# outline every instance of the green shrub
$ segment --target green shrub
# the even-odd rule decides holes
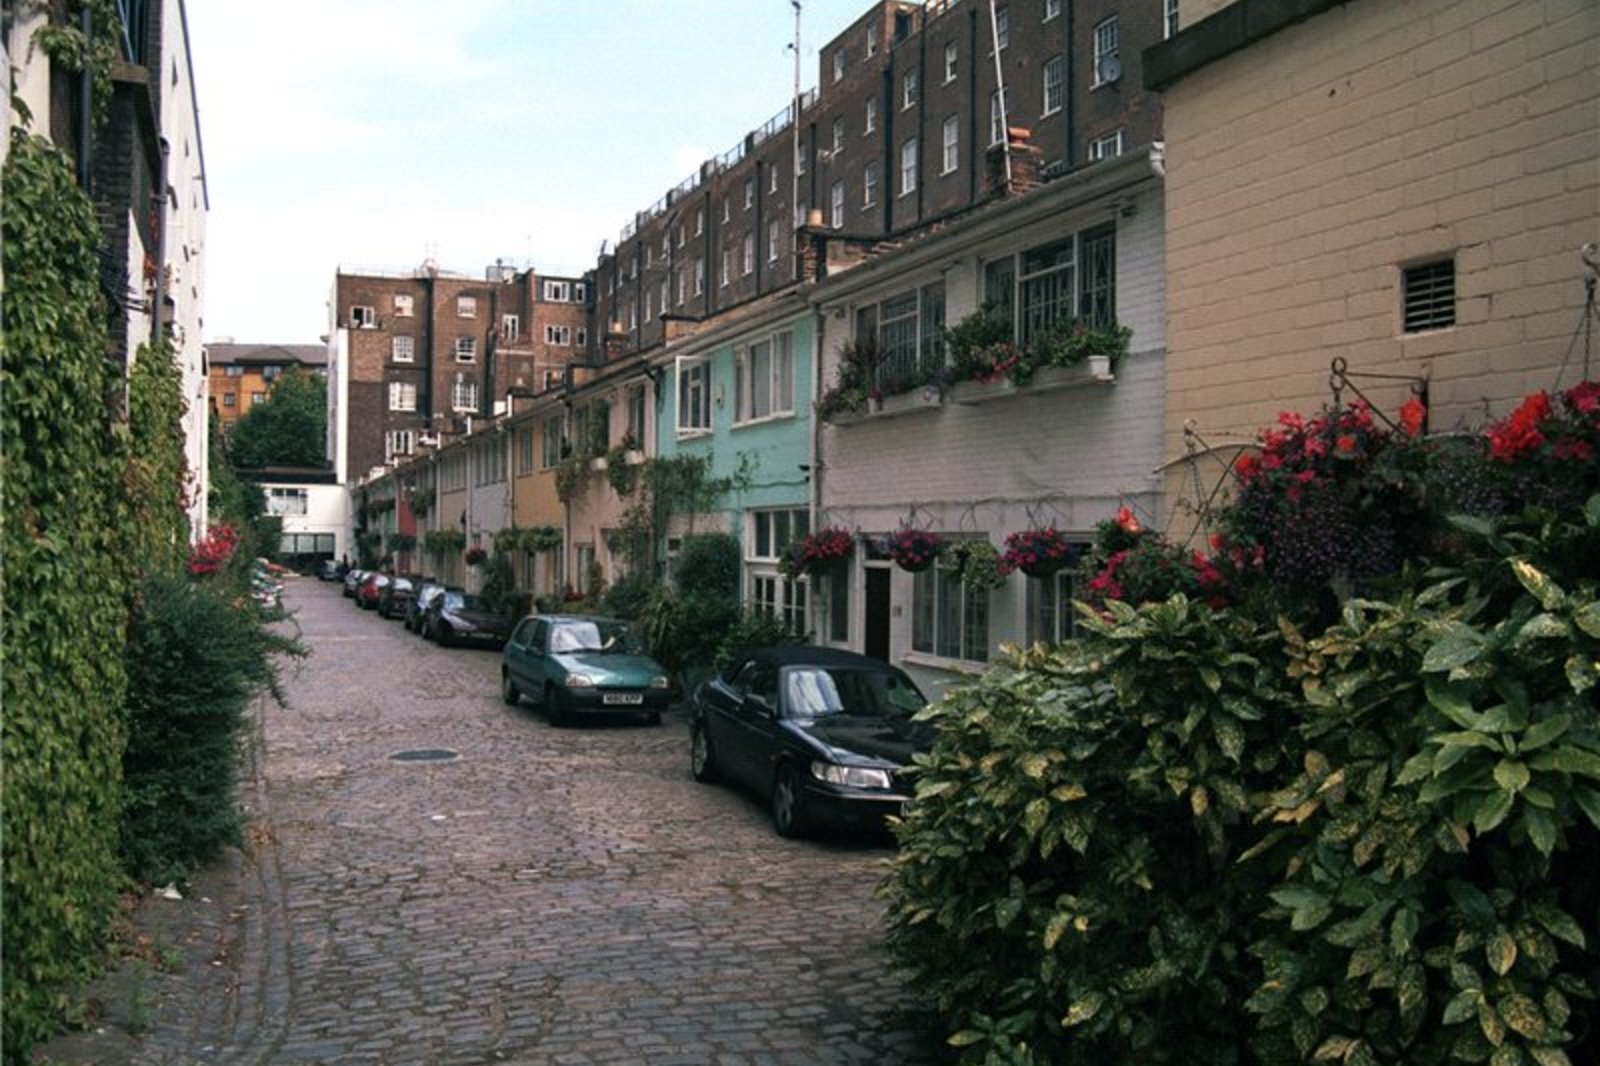
[[[673,582],[683,593],[738,600],[741,554],[738,539],[728,534],[714,533],[685,537],[673,567]]]
[[[809,636],[804,631],[797,629],[782,617],[761,611],[746,611],[725,632],[712,665],[719,670],[731,664],[740,652],[752,648],[775,645],[805,643]]]
[[[655,583],[647,574],[636,572],[619,577],[606,591],[603,602],[603,612],[617,618],[632,620],[638,619],[644,610]]]
[[[224,585],[172,576],[154,576],[144,583],[142,600],[130,627],[125,659],[128,678],[127,748],[123,756],[124,808],[121,849],[124,866],[134,878],[159,883],[179,879],[239,841],[243,819],[237,798],[239,753],[248,701],[265,688],[276,693],[275,654],[300,651],[298,645],[266,629],[250,603],[232,603]]]

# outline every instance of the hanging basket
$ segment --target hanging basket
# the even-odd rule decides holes
[[[907,527],[903,527],[889,536],[888,553],[895,563],[906,572],[917,573],[925,571],[937,561],[943,544],[942,538],[935,532]]]
[[[1074,565],[1077,560],[1078,550],[1066,537],[1053,527],[1025,529],[1008,535],[1001,561],[1002,570],[1007,573],[1017,569],[1030,578],[1048,578]]]

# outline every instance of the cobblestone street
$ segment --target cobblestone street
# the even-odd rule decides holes
[[[313,655],[287,669],[289,708],[266,704],[256,797],[255,858],[243,865],[244,888],[216,932],[217,987],[192,1008],[164,1002],[139,1051],[139,1062],[295,1063],[834,1064],[931,1062],[930,1040],[918,1034],[909,999],[888,972],[874,891],[893,852],[883,843],[786,842],[772,832],[765,808],[751,797],[690,779],[684,719],[673,711],[660,727],[625,724],[557,730],[531,707],[507,708],[497,696],[498,653],[437,647],[342,600],[337,586],[301,579],[286,594]],[[412,749],[450,749],[460,757],[446,762],[398,762],[391,755]]]

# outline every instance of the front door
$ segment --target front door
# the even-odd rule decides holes
[[[865,568],[864,643],[863,652],[868,656],[888,663],[890,656],[890,623],[891,613],[890,596],[891,572],[888,567],[870,566]]]

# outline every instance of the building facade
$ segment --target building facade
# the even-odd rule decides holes
[[[266,401],[277,378],[292,367],[327,378],[326,349],[320,345],[252,344],[218,341],[203,346],[207,371],[207,397],[210,411],[217,416],[225,430],[257,404]]]

